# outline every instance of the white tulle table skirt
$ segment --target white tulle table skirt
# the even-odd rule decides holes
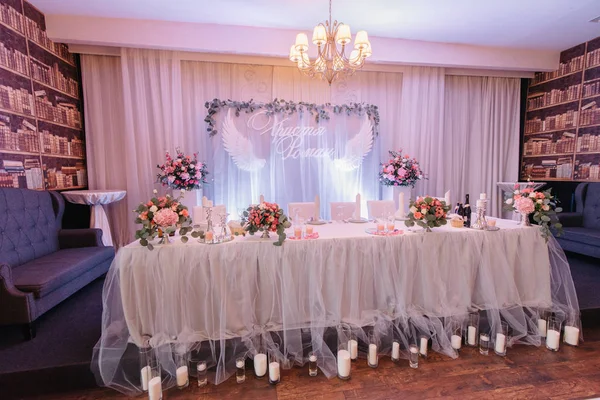
[[[163,372],[163,388],[174,385],[175,368],[172,356],[173,349],[182,347],[210,361],[212,382],[219,384],[235,372],[235,356],[245,355],[250,358],[260,350],[277,351],[285,368],[304,363],[310,349],[318,353],[320,370],[328,377],[335,376],[338,337],[352,333],[359,338],[359,351],[365,350],[367,333],[378,337],[380,354],[390,354],[392,340],[398,340],[406,359],[408,345],[422,335],[429,337],[432,349],[456,358],[458,353],[450,346],[450,325],[463,322],[469,311],[481,311],[480,330],[494,333],[502,321],[508,323],[510,330],[509,346],[515,343],[541,344],[537,323],[539,310],[552,310],[561,320],[579,322],[579,310],[569,267],[564,254],[552,238],[547,244],[536,227],[522,228],[513,221],[498,221],[499,231],[489,232],[443,227],[428,233],[412,233],[391,237],[375,237],[364,232],[374,224],[351,224],[337,223],[314,227],[321,237],[316,240],[288,241],[281,247],[272,246],[271,241],[248,236],[220,245],[175,242],[149,251],[135,243],[120,249],[107,277],[103,293],[104,307],[102,336],[96,347],[93,365],[98,378],[104,384],[131,395],[140,394],[139,364],[135,360],[135,349],[147,336],[161,361]]]

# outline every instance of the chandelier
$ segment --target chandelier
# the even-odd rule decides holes
[[[357,70],[362,68],[366,59],[372,55],[370,42],[366,31],[359,31],[356,35],[353,49],[346,58],[346,46],[352,42],[350,27],[336,20],[332,22],[331,0],[329,0],[329,20],[314,27],[312,41],[318,48],[318,56],[313,62],[308,57],[308,36],[304,33],[297,33],[295,44],[291,46],[289,57],[290,61],[296,63],[300,71],[305,75],[312,77],[319,77],[327,81],[329,85],[340,75],[350,76]],[[337,45],[342,46],[339,50]]]

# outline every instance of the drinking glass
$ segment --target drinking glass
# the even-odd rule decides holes
[[[394,232],[395,228],[395,216],[391,213],[390,213],[387,218],[387,222],[386,231],[389,233]]]
[[[346,208],[342,205],[338,205],[337,208],[337,218],[336,218],[338,223],[343,223],[345,219],[344,216],[344,208]]]
[[[495,340],[495,345],[494,350],[497,355],[502,356],[506,356],[506,352],[508,336],[508,324],[505,322],[501,322],[500,326],[497,328]]]
[[[235,363],[236,361],[236,379],[237,383],[242,383],[244,382],[246,377],[245,372],[245,357],[237,357]]]
[[[417,345],[413,344],[412,343],[409,347],[409,366],[414,369],[418,368],[418,364],[419,362],[418,358],[419,352]]]
[[[318,371],[317,366],[317,358],[316,354],[312,351],[308,353],[309,365],[308,369],[309,371],[309,376],[313,377],[317,375]]]
[[[488,356],[489,352],[489,348],[490,338],[488,333],[481,333],[479,339],[479,350],[480,354]]]
[[[196,366],[198,387],[203,387],[207,385],[207,365],[206,361],[199,361]]]

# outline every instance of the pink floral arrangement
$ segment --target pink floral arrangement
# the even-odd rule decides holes
[[[253,205],[243,212],[241,223],[244,229],[252,235],[259,231],[267,231],[277,232],[279,236],[279,240],[273,244],[277,245],[281,245],[286,238],[285,229],[290,227],[291,224],[288,218],[278,204],[272,203],[264,202],[258,205]]]
[[[398,151],[389,151],[390,158],[388,161],[381,164],[381,169],[379,175],[379,179],[382,184],[388,186],[409,186],[414,187],[417,181],[424,178],[424,176],[419,163],[415,158],[412,158],[408,155],[402,155],[402,148]]]
[[[154,195],[149,201],[141,203],[134,211],[136,214],[135,222],[142,225],[141,229],[137,230],[135,236],[139,241],[141,245],[147,247],[151,250],[154,248],[151,242],[156,236],[167,235],[175,232],[178,227],[182,242],[187,242],[187,233],[192,231],[191,224],[191,220],[188,209],[176,198],[169,195],[159,197],[154,189]],[[195,236],[194,231],[191,236]]]
[[[408,218],[405,222],[406,226],[411,227],[415,225],[415,224],[424,228],[429,232],[432,228],[442,226],[447,224],[446,218],[450,208],[445,202],[430,196],[423,197],[419,197],[413,202],[411,202],[409,210]]]
[[[197,161],[197,152],[191,156],[183,154],[179,148],[176,151],[176,156],[174,159],[167,151],[165,163],[157,166],[160,170],[158,176],[158,180],[163,186],[167,186],[174,189],[192,190],[201,188],[202,184],[206,183],[206,177],[208,173],[206,164]]]
[[[543,236],[547,239],[552,234],[550,227],[555,228],[558,237],[563,233],[562,226],[558,220],[557,214],[563,210],[557,206],[557,199],[551,194],[551,189],[544,191],[536,191],[529,187],[520,190],[520,186],[516,182],[512,196],[505,200],[505,209],[509,211],[516,211],[523,215],[527,216],[531,215],[531,221],[539,225]]]

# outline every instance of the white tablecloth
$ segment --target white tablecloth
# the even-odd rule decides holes
[[[104,246],[112,246],[113,244],[110,225],[103,206],[115,202],[119,201],[125,197],[127,191],[121,190],[79,190],[75,191],[65,191],[61,193],[69,202],[77,204],[90,205],[91,207],[90,228],[100,228],[103,232],[102,238]]]
[[[336,223],[314,227],[321,237],[315,240],[287,241],[280,248],[257,236],[238,237],[232,242],[216,245],[206,245],[193,242],[156,246],[152,252],[134,243],[120,249],[108,275],[104,295],[103,335],[96,348],[98,367],[104,383],[128,394],[138,393],[135,370],[130,380],[115,354],[122,354],[128,340],[140,345],[144,335],[149,335],[153,346],[159,350],[178,342],[197,350],[202,342],[210,347],[217,367],[213,382],[220,383],[235,371],[232,354],[255,354],[258,348],[279,349],[285,367],[303,363],[307,345],[319,354],[319,367],[326,376],[335,376],[335,350],[326,344],[328,328],[349,327],[359,338],[365,338],[366,330],[378,336],[381,353],[390,352],[392,336],[399,340],[404,352],[418,332],[426,332],[432,341],[433,349],[453,357],[458,356],[450,345],[450,322],[462,323],[468,310],[481,310],[486,317],[486,329],[494,332],[503,320],[511,326],[510,344],[521,342],[539,345],[541,340],[531,329],[536,326],[538,309],[552,309],[566,319],[569,315],[578,318],[578,307],[570,272],[552,238],[550,242],[551,252],[536,227],[522,228],[512,221],[499,220],[500,231],[491,232],[441,227],[430,233],[406,233],[398,236],[382,237],[366,234],[365,229],[374,227],[373,223],[360,224]],[[167,357],[164,368],[171,368]],[[109,376],[104,371],[119,371]]]

